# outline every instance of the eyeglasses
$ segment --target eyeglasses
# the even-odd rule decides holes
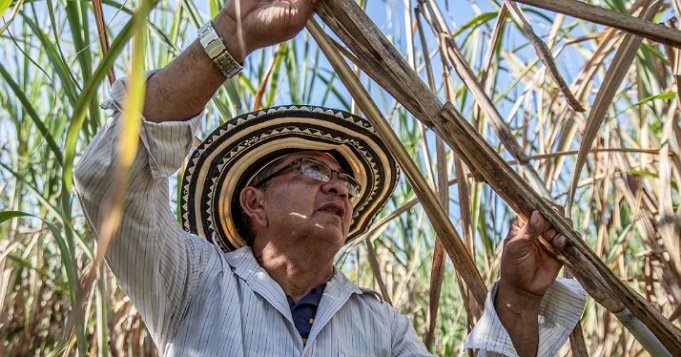
[[[334,173],[337,175],[338,179],[346,188],[350,197],[356,197],[360,194],[361,186],[351,175],[333,170],[323,163],[314,159],[304,158],[300,158],[295,160],[283,167],[273,172],[267,176],[251,184],[254,187],[260,187],[276,176],[295,167],[299,167],[302,174],[315,180],[324,183],[329,182],[332,178]]]

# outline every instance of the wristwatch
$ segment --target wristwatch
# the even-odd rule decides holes
[[[226,48],[223,40],[216,31],[211,21],[209,21],[201,27],[198,33],[200,42],[206,53],[223,75],[228,78],[232,77],[242,70],[243,68],[230,54]]]

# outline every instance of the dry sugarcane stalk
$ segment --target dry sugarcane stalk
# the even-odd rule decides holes
[[[429,299],[429,310],[426,334],[424,341],[427,349],[431,350],[434,342],[441,292],[444,279],[445,267],[445,249],[438,237],[434,244],[431,268]],[[447,214],[449,209],[448,199],[449,187],[446,166],[445,148],[443,140],[439,136],[436,140],[436,144],[438,192],[440,201],[443,205],[443,208]],[[417,7],[414,12],[416,19],[416,25],[420,41],[425,53],[429,53],[424,33],[419,9]],[[435,82],[430,60],[426,55],[424,63],[430,88],[435,88]],[[466,296],[464,289],[460,288],[462,296]],[[424,144],[428,145],[424,134]],[[464,231],[464,239],[466,239],[466,231]],[[442,75],[447,76],[446,70]],[[423,130],[423,125],[421,122],[420,126]]]
[[[456,269],[462,276],[480,305],[484,305],[487,289],[471,257],[467,252],[462,240],[456,231],[434,192],[422,175],[388,122],[384,119],[376,105],[357,79],[355,83],[349,83],[344,82],[353,95],[359,107],[375,128],[377,132],[397,161],[422,204],[436,232]],[[357,78],[345,63],[333,44],[316,22],[310,20],[307,26],[308,30],[316,40],[322,50],[330,61],[340,78]],[[344,66],[338,66],[341,62]]]
[[[417,118],[434,129],[468,165],[475,177],[486,182],[519,214],[527,218],[533,210],[539,210],[556,229],[568,239],[566,247],[554,253],[571,269],[592,297],[614,314],[640,339],[639,328],[625,321],[634,316],[645,325],[673,355],[681,355],[681,332],[646,301],[620,281],[612,273],[588,247],[568,221],[553,210],[551,204],[543,199],[497,154],[451,104],[442,105],[366,15],[354,2],[346,0],[328,0],[317,3],[317,12],[339,37],[355,54],[360,61],[358,65]],[[662,351],[642,342],[651,353]],[[546,243],[546,249],[552,250],[550,244]]]
[[[617,28],[649,39],[654,41],[672,46],[677,48],[681,48],[681,31],[662,25],[599,7],[574,0],[512,0],[514,1],[542,8],[611,27]]]
[[[429,302],[428,326],[426,334],[425,343],[428,350],[431,350],[433,345],[441,294],[445,271],[445,251],[441,241],[442,238],[438,238],[434,245],[433,257],[431,266],[431,270]],[[438,137],[436,140],[437,180],[438,198],[446,213],[449,213],[449,201],[448,203],[449,191],[445,147],[444,142]],[[463,287],[459,287],[463,297],[466,297]]]

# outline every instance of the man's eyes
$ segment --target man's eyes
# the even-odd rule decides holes
[[[316,165],[312,165],[305,168],[305,173],[310,176],[317,178],[328,176],[323,173],[324,171],[322,167]]]

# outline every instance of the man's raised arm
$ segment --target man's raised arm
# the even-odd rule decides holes
[[[250,0],[230,0],[212,22],[216,32],[222,39],[227,50],[236,62],[243,63],[247,55],[257,49],[285,41],[293,37],[304,27],[314,8],[314,0],[272,0],[268,1]],[[201,112],[205,106],[225,80],[225,77],[209,57],[197,39],[172,62],[148,80],[143,114],[147,120],[158,122],[172,120],[186,120]]]

